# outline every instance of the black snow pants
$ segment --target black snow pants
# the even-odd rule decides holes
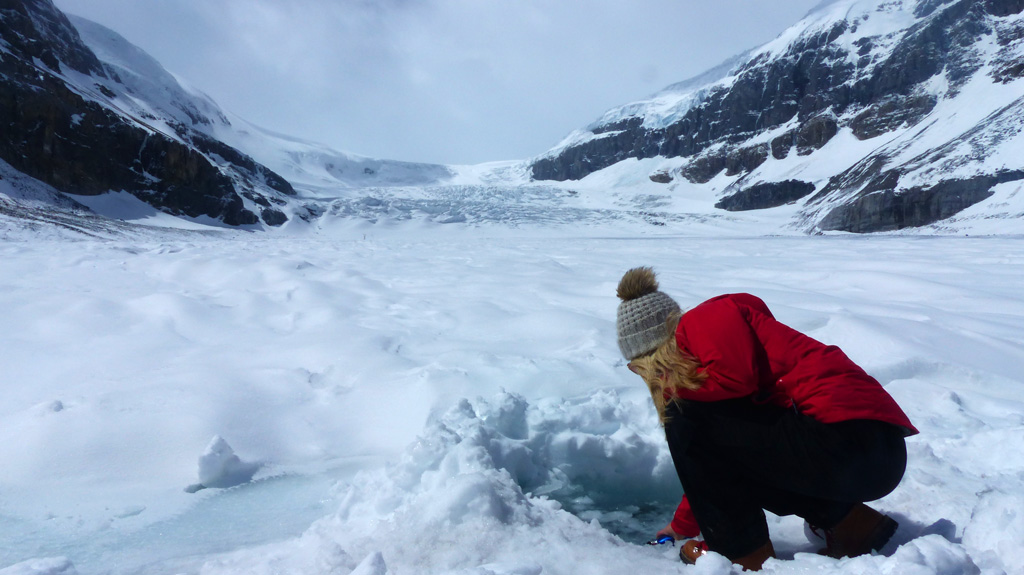
[[[666,436],[677,472],[708,547],[731,559],[743,557],[768,542],[769,536],[764,509],[781,516],[796,515],[819,527],[829,529],[846,516],[855,503],[875,500],[889,494],[901,482],[906,466],[905,432],[900,426],[873,420],[855,420],[826,424],[791,409],[753,403],[749,398],[714,402],[678,401],[667,406]]]

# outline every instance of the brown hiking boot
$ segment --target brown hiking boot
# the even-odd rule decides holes
[[[826,544],[823,554],[834,558],[853,557],[880,550],[891,538],[899,525],[896,521],[864,504],[858,503],[851,510],[844,519],[831,529],[823,530],[812,527],[812,531],[818,532],[823,531]]]
[[[770,540],[768,542],[746,556],[730,560],[735,564],[740,565],[744,570],[755,571],[760,570],[766,560],[775,556],[774,549]],[[708,547],[705,541],[691,540],[686,541],[680,550],[680,557],[683,562],[689,564],[695,564],[697,559],[707,553]]]

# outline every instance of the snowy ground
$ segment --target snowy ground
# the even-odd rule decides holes
[[[768,562],[768,573],[1024,574],[1024,239],[1007,237],[775,237],[723,239],[586,232],[587,227],[514,230],[424,227],[412,222],[393,226],[344,224],[317,236],[153,231],[107,239],[75,239],[75,234],[7,229],[0,247],[0,563],[0,574],[412,574],[729,573],[729,564],[713,554],[692,569],[681,566],[671,549],[637,545],[667,521],[681,492],[642,383],[626,369],[614,342],[615,285],[623,270],[636,265],[655,265],[665,290],[687,307],[720,292],[748,291],[763,297],[780,319],[844,350],[884,383],[923,433],[909,440],[910,464],[903,485],[876,505],[900,519],[901,529],[882,555],[839,561],[816,556],[797,519],[771,519],[779,561]]]

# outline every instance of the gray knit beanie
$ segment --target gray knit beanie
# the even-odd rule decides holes
[[[617,289],[617,295],[622,301],[618,307],[617,322],[618,345],[624,357],[631,360],[655,350],[673,336],[673,329],[666,323],[671,314],[681,313],[681,308],[671,297],[658,290],[658,284],[653,269],[648,267],[639,267],[627,271],[621,280]]]

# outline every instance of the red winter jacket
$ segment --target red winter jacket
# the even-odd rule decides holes
[[[708,376],[700,390],[679,390],[679,398],[695,401],[715,401],[757,395],[757,400],[786,407],[795,406],[802,413],[826,424],[862,418],[883,421],[902,427],[908,436],[918,433],[907,417],[883,387],[835,346],[828,346],[777,321],[762,300],[752,295],[741,293],[723,295],[708,300],[685,313],[679,322],[675,336],[680,350],[696,358]],[[685,494],[671,526],[681,536],[694,537],[695,524]]]

